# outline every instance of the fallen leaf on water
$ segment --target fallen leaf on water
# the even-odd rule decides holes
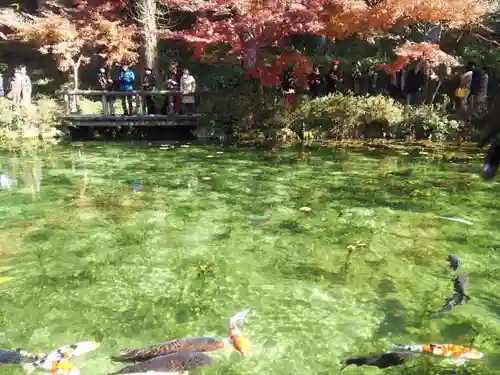
[[[12,277],[0,277],[0,284],[3,283],[7,282],[13,279]]]

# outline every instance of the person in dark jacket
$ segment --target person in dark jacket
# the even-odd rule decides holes
[[[167,91],[180,91],[180,81],[182,74],[180,69],[178,63],[174,61],[170,65],[169,69],[164,78]],[[162,108],[161,109],[161,113],[165,114],[170,113],[180,113],[181,99],[180,93],[175,95],[169,95],[165,96]]]
[[[372,64],[372,66],[369,66],[367,71],[365,75],[366,88],[366,92],[371,95],[377,95],[378,93],[378,74],[375,70],[375,68]]]
[[[351,72],[351,85],[350,89],[353,93],[357,95],[362,93],[362,79],[361,64],[358,62],[353,62]]]
[[[147,67],[145,70],[143,80],[143,91],[154,91],[156,86],[156,78],[152,71],[151,67]],[[156,109],[153,97],[152,95],[145,95],[144,98],[143,109],[143,113],[150,115],[156,114]]]
[[[296,104],[297,95],[296,94],[296,78],[292,67],[285,72],[281,82],[281,87],[283,95],[285,107],[290,108],[294,108]]]
[[[413,68],[407,71],[404,89],[406,100],[406,105],[417,105],[422,104],[423,100],[424,90],[426,78],[425,74],[420,62],[417,62]]]
[[[98,78],[98,83],[101,90],[106,91],[114,91],[115,87],[113,80],[110,75],[108,70],[103,67],[99,69]],[[104,112],[114,117],[115,113],[115,102],[116,98],[114,95],[110,96],[111,95],[103,96],[103,108]]]
[[[328,73],[325,80],[326,82],[326,90],[328,94],[330,94],[338,92],[340,88],[340,85],[343,81],[341,76],[339,66],[340,68],[340,63],[338,60],[334,60]]]
[[[314,98],[321,96],[321,94],[323,83],[323,78],[321,74],[319,66],[315,65],[313,69],[313,72],[309,74],[308,79],[309,92],[311,93],[311,97]]]
[[[487,73],[488,68],[484,66],[478,67],[473,71],[471,80],[469,97],[468,98],[470,109],[471,112],[478,116],[484,116],[487,109],[487,91],[489,79],[488,72]]]

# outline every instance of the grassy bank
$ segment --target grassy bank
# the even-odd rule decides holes
[[[480,158],[473,153],[456,163],[427,151],[416,153],[392,149],[312,150],[271,152],[205,147],[161,147],[141,149],[100,145],[85,149],[63,149],[44,160],[39,191],[21,181],[14,191],[1,191],[0,251],[2,267],[14,267],[0,276],[14,278],[0,284],[1,346],[44,350],[73,341],[96,339],[104,343],[99,351],[75,361],[83,375],[104,374],[118,368],[107,357],[118,348],[147,344],[168,339],[201,335],[226,335],[228,316],[247,307],[252,309],[245,331],[252,343],[250,359],[227,351],[215,352],[216,364],[197,373],[210,374],[338,374],[340,360],[346,356],[386,350],[390,343],[446,342],[467,345],[472,343],[487,354],[483,360],[466,365],[471,374],[493,375],[500,364],[498,302],[498,226],[497,183],[484,184],[475,174],[480,168]],[[440,319],[428,320],[429,313],[441,307],[444,298],[452,293],[451,276],[445,260],[449,252],[461,256],[464,273],[469,274],[471,303]],[[405,368],[386,369],[385,374],[445,374],[438,361],[422,357]],[[35,161],[3,158],[2,168],[14,174],[33,167]],[[474,222],[472,226],[441,220],[438,216],[457,216]],[[378,369],[345,369],[345,374],[378,374]],[[141,193],[133,193],[131,181],[141,180]],[[0,366],[0,374],[13,375],[16,369]]]

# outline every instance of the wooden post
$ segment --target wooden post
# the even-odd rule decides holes
[[[144,110],[143,106],[144,100],[143,92],[141,91],[137,91],[136,94],[135,99],[136,97],[136,102],[137,114],[140,115],[144,115]]]
[[[66,115],[70,114],[70,106],[69,97],[68,93],[64,93],[63,97],[65,110],[66,114]]]
[[[104,91],[104,93],[101,97],[103,112],[103,116],[107,116],[109,115],[108,106],[107,96]]]

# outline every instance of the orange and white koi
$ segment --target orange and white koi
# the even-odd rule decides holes
[[[485,354],[473,348],[452,344],[424,344],[410,345],[392,344],[391,349],[413,352],[428,354],[445,357],[451,358],[454,362],[463,362],[464,360],[475,359],[481,359]]]
[[[79,375],[79,370],[68,362],[70,358],[84,354],[99,348],[100,344],[94,341],[86,341],[62,346],[47,354],[37,354],[31,366],[36,369],[41,369],[52,375]],[[26,368],[27,372],[32,372],[27,368]]]
[[[240,312],[229,318],[229,339],[225,341],[230,345],[242,355],[244,356],[248,355],[249,351],[249,346],[248,342],[244,337],[242,332],[238,326],[239,323],[247,321],[247,317],[249,310],[245,310]]]

